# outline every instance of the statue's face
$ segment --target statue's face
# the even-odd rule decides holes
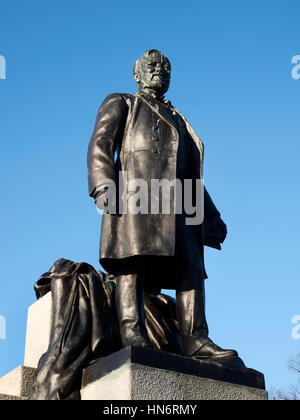
[[[162,96],[168,90],[170,82],[171,67],[169,62],[163,55],[158,52],[154,52],[150,54],[142,57],[139,69],[135,76],[139,88],[147,88],[153,90]]]

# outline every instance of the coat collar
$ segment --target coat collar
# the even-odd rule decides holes
[[[170,102],[165,100],[160,101],[150,94],[141,91],[137,91],[139,92],[136,92],[135,96],[139,97],[150,106],[151,109],[155,112],[162,118],[168,122],[176,131],[178,133],[177,129],[176,124],[171,116],[172,113],[176,114],[176,110],[172,107]]]

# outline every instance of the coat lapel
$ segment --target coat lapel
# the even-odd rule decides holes
[[[182,114],[175,108],[174,108],[176,112],[180,115],[184,122],[186,126],[188,132],[196,144],[199,150],[200,156],[200,177],[203,178],[203,169],[204,151],[204,147],[203,143],[197,135],[191,126]]]
[[[172,126],[176,132],[179,137],[179,133],[173,119],[170,116],[170,112],[168,112],[167,105],[161,104],[156,100],[148,95],[145,94],[138,91],[135,95],[141,99],[144,102],[155,112]],[[203,178],[203,167],[204,149],[204,145],[191,126],[185,118],[177,109],[172,106],[175,112],[179,114],[183,120],[186,126],[188,132],[196,144],[199,150],[200,156],[200,177]]]

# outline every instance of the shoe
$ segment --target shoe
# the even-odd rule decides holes
[[[234,350],[223,349],[214,343],[213,344],[212,340],[208,339],[207,343],[205,344],[191,356],[190,357],[202,360],[208,360],[230,358],[236,358],[238,357],[238,353]]]
[[[128,341],[127,346],[135,347],[152,348],[152,349],[154,348],[151,342],[148,340],[141,337],[139,337],[135,339],[131,342],[129,342]]]

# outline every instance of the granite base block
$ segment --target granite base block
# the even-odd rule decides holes
[[[82,400],[267,400],[268,396],[265,390],[263,375],[259,372],[246,368],[242,369],[223,367],[218,363],[204,362],[172,354],[139,348],[126,348],[105,358],[98,360],[87,368],[83,374],[81,396]]]
[[[23,397],[19,397],[11,395],[4,394],[0,394],[0,401],[3,400],[27,400],[27,398]]]

